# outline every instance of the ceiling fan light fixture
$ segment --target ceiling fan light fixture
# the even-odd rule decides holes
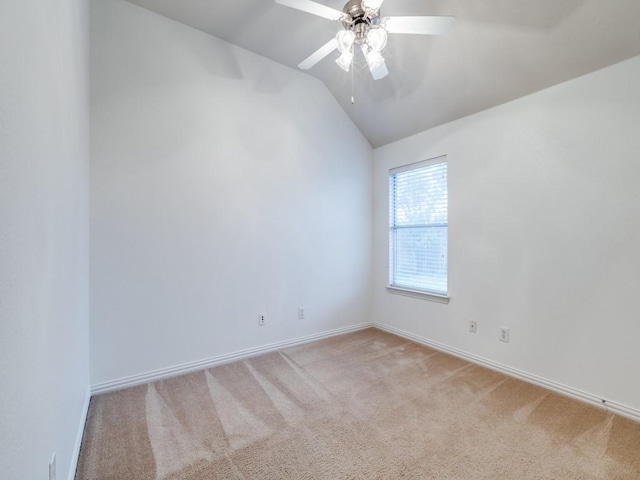
[[[371,28],[367,34],[367,42],[371,49],[377,52],[379,52],[386,46],[387,42],[387,31],[383,28]]]
[[[365,57],[370,70],[370,72],[374,70],[384,63],[384,59],[379,51],[374,50],[369,48],[363,51]]]
[[[356,36],[354,32],[350,30],[341,30],[336,36],[337,46],[338,50],[343,53],[350,52],[354,43]]]
[[[350,50],[343,52],[340,57],[336,60],[336,62],[340,68],[342,68],[344,71],[349,72],[350,68],[353,58],[353,52]]]
[[[344,28],[326,43],[299,64],[298,67],[303,70],[308,70],[337,50],[341,53],[335,61],[344,71],[349,72],[353,66],[354,50],[356,45],[360,48],[365,58],[374,80],[379,80],[390,74],[381,52],[386,47],[388,34],[443,35],[450,29],[455,18],[451,16],[403,16],[381,17],[380,8],[384,0],[348,0],[341,11],[322,4],[315,0],[275,0],[276,3],[341,23]]]

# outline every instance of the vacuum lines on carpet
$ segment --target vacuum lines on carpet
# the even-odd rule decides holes
[[[595,479],[640,480],[640,424],[375,329],[368,329],[145,385],[92,398],[77,471],[76,480],[129,479],[133,480],[290,479],[300,480],[443,479],[468,480],[491,479]]]

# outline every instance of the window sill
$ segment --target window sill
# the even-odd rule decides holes
[[[448,304],[451,297],[442,295],[404,288],[389,285],[387,287],[387,291],[392,294],[395,294],[419,298],[439,303]]]

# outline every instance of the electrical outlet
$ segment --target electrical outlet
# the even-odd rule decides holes
[[[470,320],[469,323],[469,332],[472,333],[477,333],[477,321],[475,320]]]
[[[260,315],[259,313],[258,324],[260,326],[264,326],[266,323],[266,314],[262,313]]]
[[[508,343],[509,341],[509,328],[505,327],[500,327],[499,336],[500,341],[502,341]]]
[[[51,460],[49,464],[49,480],[56,480],[56,454],[54,453]]]
[[[298,319],[301,320],[305,319],[305,308],[301,306],[301,307],[298,308]]]

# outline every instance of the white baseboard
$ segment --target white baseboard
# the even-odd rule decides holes
[[[617,403],[577,389],[508,366],[428,339],[390,326],[374,323],[373,327],[455,356],[510,376],[555,392],[605,409],[611,412],[631,419],[640,422],[640,410]]]
[[[362,323],[351,326],[235,352],[144,373],[97,384],[91,386],[91,394],[101,394],[180,375],[251,357],[270,352],[368,328],[373,327],[455,356],[510,376],[547,389],[555,392],[605,409],[611,412],[640,422],[640,410],[627,406],[521,370],[472,354],[387,325],[376,323]],[[88,409],[89,395],[87,397],[82,424],[78,434],[76,449],[79,453],[84,423]]]
[[[351,326],[328,331],[248,349],[174,366],[96,384],[91,386],[91,394],[101,394],[151,382],[184,374],[251,357],[270,352],[311,342],[372,327],[373,323],[362,323]]]
[[[71,458],[71,463],[69,469],[68,480],[74,480],[82,442],[91,396],[91,390],[88,388],[86,393],[79,424],[75,442]]]

